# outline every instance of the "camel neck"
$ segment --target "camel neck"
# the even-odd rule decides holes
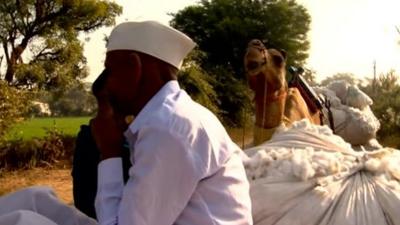
[[[272,93],[267,93],[267,95],[262,96],[258,96],[255,100],[256,105],[255,109],[256,113],[256,126],[263,128],[273,128],[279,126],[283,119],[285,103],[286,99],[287,92],[285,89],[281,89]]]

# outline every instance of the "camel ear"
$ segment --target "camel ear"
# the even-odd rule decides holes
[[[287,53],[286,52],[284,49],[279,49],[279,51],[282,55],[285,61],[286,61],[287,57]]]
[[[272,58],[275,65],[279,67],[282,67],[286,60],[287,59],[283,57],[283,56],[279,54],[275,54],[271,56],[273,57]]]

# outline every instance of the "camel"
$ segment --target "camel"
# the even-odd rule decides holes
[[[286,82],[286,52],[273,49],[267,49],[261,41],[254,40],[249,43],[244,59],[244,64],[249,86],[254,91],[255,113],[254,147],[244,149],[243,160],[250,183],[250,191],[254,224],[268,225],[273,224],[400,224],[398,217],[394,209],[399,206],[399,188],[390,188],[390,184],[399,187],[399,180],[395,171],[396,167],[387,162],[395,162],[400,155],[397,150],[379,147],[367,151],[359,151],[348,144],[359,146],[364,150],[363,145],[375,135],[374,124],[364,118],[362,113],[371,113],[370,119],[374,116],[369,108],[372,101],[365,106],[364,111],[353,108],[349,111],[340,108],[342,99],[333,99],[334,94],[320,92],[326,97],[324,106],[328,106],[331,120],[327,123],[326,109],[316,103],[317,107],[310,106],[310,100],[319,99],[302,84],[298,86]],[[268,142],[274,132],[282,123],[291,128],[281,130]],[[362,210],[347,210],[357,205]],[[355,117],[346,115],[350,111],[357,114]],[[329,124],[331,130],[325,126],[315,126],[310,123],[318,125]],[[353,134],[359,139],[345,139]],[[306,121],[294,122],[303,119],[307,119],[311,122]],[[386,180],[380,180],[384,175]],[[339,117],[346,118],[340,121]]]
[[[334,133],[340,136],[346,141],[355,147],[361,147],[369,149],[375,149],[381,147],[375,138],[380,125],[369,106],[372,104],[372,100],[356,87],[351,85],[343,84],[343,81],[336,81],[332,83],[325,88],[317,87],[316,92],[306,84],[306,83],[295,70],[294,76],[289,83],[286,80],[286,54],[283,50],[279,51],[275,49],[267,49],[261,41],[257,40],[253,40],[249,42],[244,58],[244,65],[249,85],[255,94],[255,123],[253,144],[258,145],[270,139],[276,128],[283,123],[286,127],[290,127],[293,122],[304,119],[308,119],[312,123],[318,125],[328,125]],[[347,97],[341,100],[340,95],[344,95]],[[349,102],[354,102],[358,104],[349,104]],[[341,87],[340,90],[336,87]]]
[[[257,40],[253,40],[249,42],[244,58],[244,64],[249,86],[254,91],[255,111],[254,145],[258,145],[270,139],[276,128],[283,122],[287,127],[294,122],[306,118],[310,120],[313,124],[321,124],[321,112],[318,110],[310,110],[300,92],[297,88],[289,88],[286,81],[286,54],[283,50],[279,51],[275,49],[267,49],[261,41]]]

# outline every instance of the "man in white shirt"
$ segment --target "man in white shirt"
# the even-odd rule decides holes
[[[112,32],[109,38],[105,63],[105,70],[101,75],[106,78],[104,89],[97,96],[99,107],[97,115],[91,122],[91,131],[102,158],[98,168],[98,182],[95,208],[99,224],[104,225],[162,225],[166,224],[199,225],[217,224],[252,225],[249,185],[240,156],[241,150],[231,140],[222,125],[212,113],[192,100],[184,90],[180,89],[175,77],[183,59],[194,46],[194,42],[185,35],[174,29],[155,22],[129,22],[118,25]],[[0,224],[9,225],[64,225],[97,224],[97,222],[70,206],[61,203],[50,189],[43,187],[32,187],[0,198]],[[124,184],[121,157],[125,138],[128,142],[132,166],[129,171],[129,180]],[[123,122],[125,117],[135,115],[135,121],[128,126]]]
[[[105,101],[91,125],[94,138],[101,153],[101,161],[98,168],[98,189],[96,199],[96,212],[100,224],[160,225],[165,224],[190,224],[194,225],[217,224],[252,224],[249,186],[241,160],[239,147],[232,142],[222,125],[212,113],[192,100],[184,90],[180,89],[176,75],[183,59],[195,45],[191,39],[177,30],[152,21],[123,23],[114,28],[108,41],[104,72],[107,77]],[[129,143],[132,166],[129,171],[129,180],[124,186],[121,157],[124,135]],[[134,115],[136,120],[127,127],[118,122],[127,115]]]

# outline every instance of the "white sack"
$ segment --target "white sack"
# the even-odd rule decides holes
[[[357,86],[348,84],[345,80],[337,80],[339,81],[334,81],[330,83],[326,86],[327,89],[333,91],[335,94],[340,100],[342,104],[362,110],[366,107],[372,105],[373,103],[372,99],[358,88]]]
[[[333,91],[337,97],[341,100],[342,103],[342,105],[347,94],[347,91],[350,85],[345,81],[343,80],[336,80],[338,81],[333,81],[326,86],[329,90]]]
[[[273,136],[271,140],[259,146],[246,150],[243,156],[244,163],[251,185],[250,191],[252,202],[254,223],[262,225],[278,224],[287,225],[293,225],[302,224],[306,225],[329,224],[353,225],[400,224],[400,215],[396,212],[400,207],[400,154],[397,150],[386,148],[371,152],[358,152],[353,150],[350,145],[338,136],[334,135],[328,127],[312,125],[306,120],[295,122],[291,128],[281,127]]]
[[[373,104],[373,102],[371,98],[363,92],[356,86],[350,86],[347,91],[347,94],[343,102],[345,105],[363,110],[364,108],[369,106]]]
[[[331,107],[330,108],[333,114],[334,130],[336,134],[337,134],[353,145],[369,145],[370,141],[376,137],[376,132],[380,129],[380,124],[378,120],[372,112],[369,106],[373,103],[371,99],[356,86],[347,84],[344,80],[340,80],[338,81],[334,81],[327,85],[327,87],[314,87],[315,91],[319,94],[325,96],[326,100],[330,102]]]

